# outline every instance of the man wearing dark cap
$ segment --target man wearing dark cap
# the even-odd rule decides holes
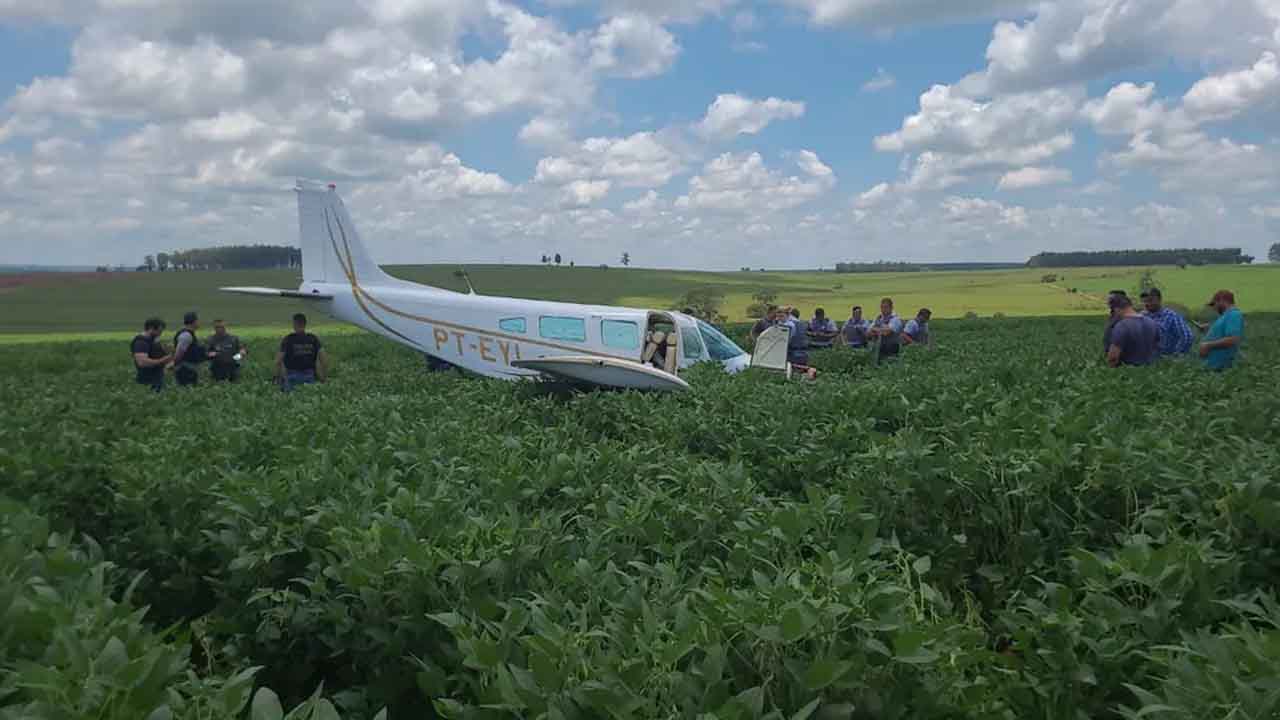
[[[1157,359],[1160,340],[1160,328],[1154,321],[1141,315],[1134,309],[1131,299],[1126,295],[1112,295],[1108,305],[1116,319],[1110,333],[1110,343],[1107,353],[1107,362],[1112,368],[1123,365],[1142,366],[1149,365]]]
[[[1142,291],[1141,296],[1145,309],[1143,315],[1150,318],[1160,326],[1161,340],[1159,350],[1160,356],[1179,356],[1189,352],[1194,341],[1193,331],[1185,319],[1178,313],[1162,305],[1162,293],[1159,288],[1152,287]]]
[[[166,353],[158,339],[166,326],[163,320],[154,317],[146,320],[144,324],[144,333],[135,336],[131,344],[131,353],[136,367],[136,383],[149,386],[156,392],[160,392],[164,384],[165,366],[172,360],[172,356]]]
[[[1244,315],[1235,305],[1234,294],[1228,290],[1219,290],[1207,305],[1217,310],[1219,317],[1209,329],[1199,348],[1200,357],[1204,359],[1205,367],[1217,371],[1229,369],[1234,365],[1244,338]]]
[[[207,359],[207,350],[199,345],[196,333],[199,327],[198,314],[194,311],[184,314],[184,327],[175,334],[174,341],[175,347],[174,351],[175,379],[178,386],[196,386],[199,377],[198,365]]]

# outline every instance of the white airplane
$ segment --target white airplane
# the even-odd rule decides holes
[[[755,360],[714,327],[692,316],[672,311],[541,301],[458,292],[401,280],[388,275],[370,258],[334,186],[299,181],[297,187],[303,279],[298,290],[229,286],[224,292],[315,301],[330,315],[477,374],[502,379],[551,378],[585,386],[662,390],[688,390],[680,371],[700,362],[715,361],[732,374],[754,365],[785,371],[786,333],[769,333],[767,342],[760,342]]]

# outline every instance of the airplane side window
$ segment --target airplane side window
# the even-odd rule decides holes
[[[502,331],[524,334],[527,332],[526,318],[507,318],[499,320],[499,327]]]
[[[702,321],[698,321],[698,326],[708,349],[711,360],[724,361],[746,354],[743,350],[738,347],[728,338],[712,326]]]
[[[701,338],[696,329],[685,327],[680,329],[683,348],[683,354],[686,359],[701,360],[703,352],[703,346]]]
[[[543,316],[539,318],[539,333],[541,337],[548,339],[575,342],[586,342],[586,325],[584,319],[567,317]]]
[[[601,324],[601,334],[604,345],[609,347],[630,350],[640,349],[638,323],[626,321],[603,320]]]

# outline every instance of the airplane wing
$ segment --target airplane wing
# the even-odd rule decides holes
[[[684,391],[689,389],[688,383],[677,376],[637,362],[619,359],[588,356],[558,356],[545,358],[518,360],[510,362],[513,367],[537,371],[546,376],[576,384],[623,389],[670,391]]]
[[[222,287],[220,291],[238,294],[308,300],[333,300],[333,295],[314,292],[310,293],[305,293],[294,290],[290,290],[259,287]]]

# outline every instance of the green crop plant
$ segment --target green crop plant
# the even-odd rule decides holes
[[[1206,374],[1192,358],[1112,371],[1101,362],[1101,319],[937,320],[935,349],[907,348],[899,360],[876,366],[850,350],[813,351],[817,382],[789,382],[767,372],[728,376],[712,366],[692,368],[687,394],[568,393],[423,370],[423,358],[370,335],[325,337],[334,365],[330,382],[284,396],[270,384],[267,364],[253,360],[240,383],[153,394],[135,386],[120,342],[0,346],[0,569],[0,717],[207,718],[451,718],[918,718],[1273,717],[1280,568],[1280,317],[1250,314],[1246,361],[1226,374]]]

